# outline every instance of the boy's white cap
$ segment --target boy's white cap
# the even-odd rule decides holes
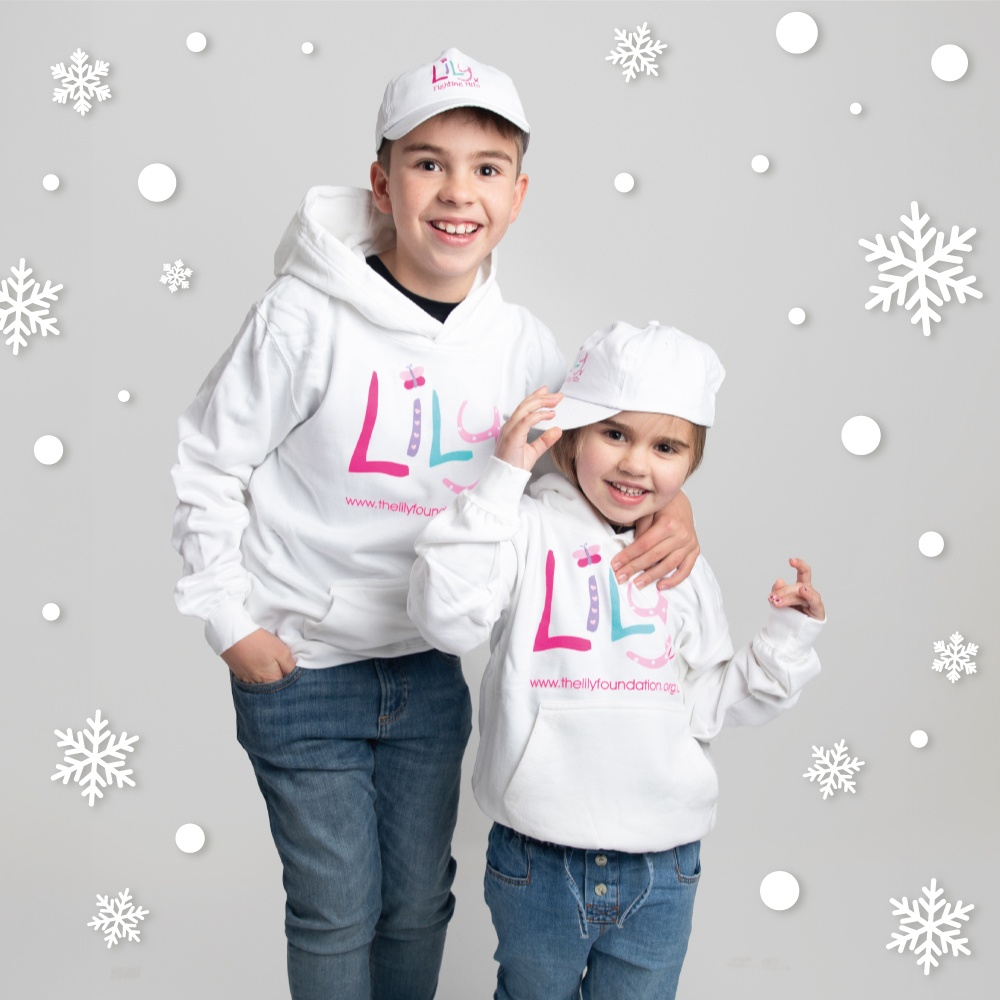
[[[678,416],[698,425],[711,426],[715,416],[715,395],[725,376],[725,371],[715,351],[708,345],[672,327],[663,326],[655,321],[641,329],[621,321],[592,334],[583,344],[560,390],[566,397],[557,404],[555,418],[536,425],[536,430],[556,426],[565,430],[600,422],[622,411],[646,412]]]
[[[387,85],[377,119],[376,130],[376,152],[384,139],[397,140],[425,121],[442,112],[458,107],[478,107],[491,111],[510,121],[525,133],[525,149],[529,128],[521,103],[511,78],[501,71],[471,58],[455,48],[448,48],[433,62],[405,72],[392,79]]]

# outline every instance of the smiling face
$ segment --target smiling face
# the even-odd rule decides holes
[[[378,162],[371,164],[371,183],[377,208],[393,217],[397,236],[396,245],[380,257],[397,281],[411,292],[438,301],[459,302],[469,293],[481,262],[487,258],[519,213],[528,182],[527,175],[517,173],[518,149],[516,141],[502,136],[493,125],[478,123],[470,114],[458,110],[433,117],[392,144],[388,173]]]
[[[684,419],[665,415],[624,411],[607,420],[581,428],[575,459],[575,473],[580,489],[597,512],[613,525],[632,525],[640,518],[655,513],[670,503],[681,488],[692,467],[695,432],[694,425]]]

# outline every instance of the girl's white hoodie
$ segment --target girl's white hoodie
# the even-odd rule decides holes
[[[417,541],[418,557],[411,576],[410,613],[428,640],[439,648],[460,655],[489,638],[492,653],[482,682],[479,713],[480,743],[472,781],[477,801],[490,818],[536,839],[581,849],[655,852],[700,839],[714,826],[718,783],[707,745],[725,724],[761,724],[791,706],[821,665],[811,646],[823,624],[792,609],[771,609],[766,627],[747,645],[734,654],[717,581],[701,556],[687,579],[667,592],[616,584],[609,565],[613,557],[634,538],[632,532],[616,535],[576,488],[559,474],[541,476],[522,497],[528,474],[494,458],[477,486],[431,522]]]
[[[394,244],[392,219],[376,210],[370,192],[351,188],[312,187],[287,229],[275,255],[276,280],[251,310],[233,344],[212,370],[179,424],[178,462],[171,471],[179,500],[172,537],[185,565],[174,595],[180,611],[203,618],[209,645],[218,653],[261,626],[280,636],[303,667],[323,667],[375,656],[395,656],[429,647],[405,613],[414,538],[431,516],[479,478],[492,453],[502,416],[541,384],[560,385],[566,365],[549,331],[525,309],[504,302],[497,285],[495,252],[483,263],[469,294],[441,324],[382,278],[364,260]]]

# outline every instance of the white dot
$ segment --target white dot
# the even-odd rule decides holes
[[[626,172],[623,172],[616,175],[614,179],[614,185],[617,191],[624,193],[628,193],[633,189],[635,181],[632,175]]]
[[[922,748],[926,746],[928,742],[928,735],[925,731],[917,729],[910,734],[910,742],[913,747],[918,748]]]
[[[123,389],[119,391],[117,397],[120,402],[124,403],[128,402],[130,398],[130,394],[128,390]]]
[[[818,27],[814,19],[806,13],[798,12],[793,12],[785,15],[780,19],[776,27],[776,38],[782,49],[793,54],[799,54],[809,51],[816,43],[818,36]]]
[[[869,454],[877,448],[880,442],[881,434],[879,425],[871,417],[859,415],[851,418],[843,424],[841,436],[844,447],[853,454],[861,456]]]
[[[793,307],[788,314],[788,321],[794,325],[800,325],[805,321],[806,315],[805,311],[799,307]]]
[[[959,45],[947,44],[936,49],[931,58],[931,67],[933,72],[938,78],[947,82],[953,82],[964,76],[968,68],[968,57],[966,53]]]
[[[853,102],[850,106],[849,110],[852,115],[857,115],[861,113],[863,109],[861,104],[857,102]]]
[[[59,618],[61,611],[60,607],[56,604],[51,602],[45,604],[42,608],[42,616],[48,621],[54,621]]]
[[[767,875],[760,884],[760,896],[765,905],[774,910],[786,910],[795,904],[799,896],[799,885],[795,877],[786,871],[774,871]]]
[[[754,171],[758,173],[766,172],[769,168],[769,160],[765,155],[758,154],[751,159],[751,166]]]
[[[944,540],[940,533],[933,531],[929,531],[922,534],[918,541],[918,547],[920,552],[926,556],[931,557],[936,557],[943,551],[944,545]]]
[[[200,53],[207,47],[207,38],[202,32],[193,32],[186,37],[186,45],[189,50],[194,53]]]
[[[139,190],[143,197],[153,202],[161,202],[171,197],[176,189],[177,180],[174,171],[166,165],[161,163],[154,163],[146,166],[140,173],[138,179]]]
[[[34,456],[41,464],[48,465],[56,464],[62,458],[64,449],[60,439],[52,435],[44,435],[37,439],[34,445]]]
[[[42,180],[42,185],[45,190],[50,191],[55,191],[60,186],[60,180],[58,176],[54,174],[46,174]]]
[[[180,826],[177,830],[175,836],[176,846],[185,853],[197,853],[205,844],[205,834],[202,828],[196,824],[188,823]]]
[[[302,54],[311,55],[314,51],[314,47],[313,43],[309,42],[304,42],[301,47]]]

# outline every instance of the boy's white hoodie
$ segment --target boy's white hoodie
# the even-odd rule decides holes
[[[275,282],[251,310],[233,344],[212,370],[179,424],[178,462],[171,471],[179,500],[172,538],[185,563],[175,596],[180,611],[203,618],[208,643],[219,653],[261,626],[280,636],[303,667],[323,667],[375,656],[395,656],[429,647],[405,613],[414,539],[430,516],[479,478],[492,452],[501,417],[541,384],[559,385],[566,366],[549,331],[526,310],[504,302],[497,285],[495,252],[483,263],[469,294],[441,324],[366,265],[365,256],[384,251],[396,240],[391,217],[378,212],[367,190],[318,186],[309,191],[275,252]]]
[[[717,583],[705,560],[699,557],[689,578],[667,592],[617,585],[610,570],[611,559],[634,538],[631,532],[617,535],[567,479],[553,473],[540,478],[522,495],[529,475],[495,458],[477,485],[431,522],[417,541],[417,559],[412,571],[409,612],[430,643],[459,655],[489,638],[492,652],[482,683],[479,715],[480,743],[472,782],[478,803],[490,818],[536,839],[577,848],[657,852],[702,838],[714,825],[718,784],[707,746],[724,724],[760,724],[794,704],[803,685],[821,669],[812,645],[823,624],[791,609],[771,609],[765,629],[734,655]]]

